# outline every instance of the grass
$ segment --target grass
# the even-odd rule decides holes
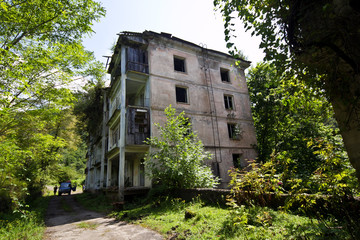
[[[94,230],[99,226],[99,224],[88,222],[82,222],[76,225],[78,226],[76,227],[80,228]]]
[[[17,239],[38,240],[42,240],[45,229],[44,219],[50,197],[41,197],[34,201],[31,205],[31,210],[27,210],[25,216],[19,213],[5,214],[0,214],[0,239]]]
[[[116,218],[116,219],[143,226],[154,230],[162,234],[165,239],[219,239],[223,240],[228,239],[320,239],[350,239],[349,235],[342,227],[331,221],[324,222],[316,219],[266,208],[253,206],[249,207],[242,206],[235,210],[225,207],[206,205],[198,199],[188,202],[178,198],[164,197],[144,200],[133,203],[127,203],[122,211],[113,212],[109,215]],[[97,195],[83,194],[78,196],[81,200],[81,204],[88,206],[92,205],[92,209],[105,210],[109,213],[110,206],[109,201],[105,202],[102,195]]]
[[[147,204],[131,205],[126,210],[119,212],[113,212],[112,215],[120,220],[124,220],[128,222],[141,225],[159,232],[168,239],[172,238],[177,239],[338,239],[338,235],[341,239],[345,239],[349,236],[341,229],[331,228],[318,220],[261,207],[241,207],[236,212],[228,208],[224,208],[217,206],[207,206],[198,200],[187,202],[180,199],[174,199],[168,198],[161,201],[156,201]]]

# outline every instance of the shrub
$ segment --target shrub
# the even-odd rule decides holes
[[[155,184],[161,184],[171,189],[192,188],[211,188],[216,186],[218,181],[213,175],[210,168],[203,163],[212,156],[205,151],[202,142],[198,139],[196,134],[191,129],[191,124],[182,111],[177,117],[176,110],[170,106],[165,109],[167,120],[164,126],[157,125],[160,133],[160,137],[153,137],[145,141],[152,147],[152,151],[146,155],[145,165],[148,170],[147,172],[153,180]]]

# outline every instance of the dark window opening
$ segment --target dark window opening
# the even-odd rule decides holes
[[[222,69],[221,67],[220,72],[221,76],[221,80],[224,82],[230,82],[229,74],[229,70],[225,69]]]
[[[229,95],[224,95],[225,110],[226,109],[232,110],[234,109],[233,106],[233,97]]]
[[[174,70],[176,71],[185,72],[185,59],[181,59],[181,58],[174,57]]]
[[[211,165],[211,167],[213,175],[220,178],[220,176],[219,163],[217,162],[212,162]]]
[[[187,88],[180,87],[176,87],[176,101],[179,102],[184,103],[188,103],[187,94]]]
[[[230,139],[238,139],[238,136],[236,124],[227,123],[229,124],[227,124],[228,128],[228,134]]]
[[[241,168],[241,161],[240,163],[241,154],[232,154],[233,160],[234,169],[235,168]]]
[[[140,184],[138,185],[142,186],[145,186],[145,170],[144,163],[144,159],[141,159],[139,168],[139,172]]]

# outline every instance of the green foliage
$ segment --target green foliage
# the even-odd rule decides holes
[[[282,158],[284,162],[289,160],[287,168],[289,171],[296,170],[302,177],[306,178],[325,161],[315,153],[316,150],[308,147],[308,142],[318,138],[327,139],[339,145],[337,151],[343,151],[342,142],[338,135],[339,131],[333,117],[333,111],[323,94],[323,92],[315,88],[309,87],[294,77],[289,77],[279,72],[270,64],[261,63],[249,71],[248,78],[247,76],[250,98],[252,105],[252,110],[258,143],[257,148],[259,155],[259,161],[265,162],[270,160],[271,155],[277,156],[278,159]]]
[[[44,220],[49,200],[49,197],[43,197],[37,199],[30,204],[30,209],[22,214],[18,213],[14,213],[10,214],[0,213],[0,239],[20,239],[39,240],[43,239],[43,235],[46,227],[45,228]]]
[[[229,184],[231,188],[231,194],[227,198],[228,204],[235,209],[239,208],[239,205],[244,204],[251,204],[255,203],[263,206],[267,206],[268,202],[271,198],[275,198],[279,196],[279,194],[283,192],[281,176],[278,174],[276,174],[276,169],[274,164],[272,161],[268,161],[267,163],[261,164],[254,162],[250,163],[247,168],[241,170],[235,169],[230,170],[230,174],[231,179]]]
[[[332,237],[334,233],[340,233],[345,239],[349,234],[341,228],[326,229],[326,224],[330,224],[329,227],[336,227],[337,225],[327,222],[320,222],[316,219],[294,215],[292,214],[261,207],[247,207],[243,206],[239,208],[237,214],[231,209],[223,208],[216,206],[209,206],[196,199],[188,202],[178,198],[162,198],[162,201],[157,198],[146,202],[142,201],[136,204],[126,204],[125,209],[119,212],[114,212],[110,214],[120,220],[147,227],[160,232],[167,239],[255,239],[322,239],[326,235]],[[193,217],[189,218],[184,217],[186,212],[190,212]]]
[[[308,178],[299,178],[300,174],[289,163],[289,159],[278,156],[274,156],[267,162],[263,164],[250,163],[250,168],[240,171],[236,169],[230,173],[231,178],[231,193],[227,199],[229,204],[232,208],[232,222],[236,225],[244,226],[255,220],[249,217],[249,209],[244,205],[251,206],[257,205],[266,206],[283,206],[285,211],[294,211],[298,213],[305,214],[311,218],[315,217],[321,222],[323,230],[334,236],[340,236],[345,233],[342,231],[334,231],[334,228],[345,229],[346,233],[345,239],[356,239],[356,237],[360,233],[358,215],[359,213],[355,204],[354,196],[359,195],[359,186],[356,178],[355,171],[349,164],[345,155],[337,148],[342,146],[335,146],[331,142],[324,140],[317,139],[309,143],[309,147],[314,149],[314,154],[317,154],[319,158],[323,158],[323,163],[316,169],[312,173]],[[262,216],[261,219],[266,219],[266,216]],[[285,192],[287,195],[280,194]]]
[[[64,132],[72,132],[71,124],[67,124],[72,121],[69,113],[75,99],[73,93],[70,89],[75,79],[84,78],[95,81],[103,76],[103,68],[100,63],[95,61],[92,53],[85,50],[81,42],[82,37],[91,33],[92,22],[98,20],[106,13],[100,4],[90,0],[73,1],[61,0],[37,1],[4,0],[0,5],[0,18],[1,22],[0,31],[0,151],[5,154],[0,154],[0,193],[11,199],[13,204],[0,210],[9,210],[14,207],[23,212],[25,197],[29,194],[33,196],[40,194],[43,187],[51,178],[51,170],[58,162],[64,148],[71,149],[72,142],[65,141],[75,137]]]
[[[325,93],[328,100],[332,104],[336,116],[336,120],[348,152],[349,160],[357,171],[357,177],[360,182],[360,152],[356,150],[360,140],[360,103],[359,99],[360,85],[359,69],[360,63],[360,48],[358,43],[360,39],[360,22],[358,6],[352,1],[302,1],[292,0],[288,1],[282,0],[278,1],[270,0],[263,1],[251,0],[213,0],[214,4],[224,17],[225,38],[231,53],[235,55],[237,50],[232,38],[235,27],[234,19],[239,18],[244,25],[246,31],[251,31],[252,35],[261,35],[261,41],[260,46],[266,54],[265,59],[275,65],[277,71],[301,81],[309,88],[321,89],[321,93]]]
[[[167,120],[164,126],[156,125],[159,130],[160,137],[153,137],[146,141],[151,147],[151,151],[146,155],[145,165],[148,173],[155,183],[160,183],[169,188],[178,188],[215,187],[217,183],[217,179],[213,176],[210,168],[204,165],[205,159],[210,159],[211,155],[205,151],[202,142],[198,139],[196,134],[191,129],[191,124],[185,116],[183,112],[176,116],[176,110],[170,106],[165,109],[165,113]]]
[[[102,92],[103,90],[104,84],[102,81],[98,81],[96,84],[89,87],[86,92],[80,93],[77,94],[77,102],[74,108],[74,112],[80,120],[77,125],[78,130],[82,137],[84,141],[87,141],[88,135],[89,134],[92,136],[97,136],[97,131],[102,121],[103,113],[103,101],[104,101]]]

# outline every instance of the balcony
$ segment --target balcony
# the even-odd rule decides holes
[[[128,71],[132,71],[148,74],[149,72],[148,64],[146,63],[139,62],[127,61],[126,70]]]
[[[129,106],[127,110],[127,122],[126,141],[126,145],[145,145],[144,141],[148,138],[150,137],[150,118],[149,109],[144,107],[141,107]]]

